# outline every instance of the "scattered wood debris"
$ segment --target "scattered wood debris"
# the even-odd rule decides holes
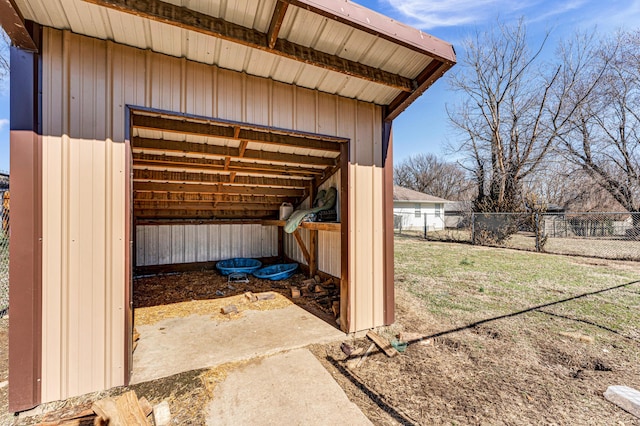
[[[48,414],[45,419],[60,417],[60,419],[48,421],[44,420],[40,423],[38,423],[38,426],[79,426],[90,425],[101,426],[106,424],[101,417],[97,416],[92,409],[88,408],[89,409],[84,409],[73,414],[68,413],[64,414],[57,412]]]
[[[360,354],[363,351],[360,347],[359,350],[354,350],[351,355],[353,358],[347,361],[347,367],[351,369],[355,369],[361,367],[364,362],[373,350],[375,348],[375,344],[373,342],[364,353],[364,354],[356,358],[355,356]]]
[[[221,308],[221,313],[227,315],[234,313],[238,313],[239,312],[237,306],[233,305],[228,305]]]
[[[143,397],[139,398],[139,404],[145,415],[147,417],[152,413],[153,409],[150,403],[147,399],[146,397]]]
[[[299,288],[297,287],[292,287],[290,288],[291,292],[291,297],[294,299],[300,298],[301,296],[301,292]]]
[[[274,293],[261,293],[256,295],[257,299],[257,301],[269,300],[273,300],[276,297]]]
[[[392,357],[396,356],[399,352],[391,345],[389,341],[371,330],[367,332],[366,336],[370,339],[383,351],[384,351],[387,356]]]
[[[396,335],[396,336],[399,341],[406,342],[409,344],[417,343],[421,345],[429,345],[433,344],[433,340],[427,335],[419,333],[406,332],[402,332]]]
[[[171,415],[169,406],[167,402],[165,400],[153,407],[153,414],[155,426],[168,426],[171,422]]]
[[[107,424],[111,426],[148,426],[149,423],[136,395],[134,391],[129,391],[119,396],[107,398],[94,402],[92,406],[93,411]]]
[[[244,293],[244,297],[250,301],[250,302],[254,302],[258,300],[256,296],[250,291]]]
[[[334,300],[332,304],[332,311],[334,315],[335,318],[339,317],[340,313],[340,303],[338,300]]]
[[[134,327],[132,338],[132,352],[134,352],[138,344],[138,340],[140,339],[140,333]]]
[[[354,348],[347,343],[345,342],[343,342],[340,347],[343,352],[344,353],[348,356],[351,356],[354,350]]]

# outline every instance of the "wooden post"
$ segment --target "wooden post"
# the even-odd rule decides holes
[[[310,239],[309,248],[310,262],[309,260],[310,277],[315,276],[318,268],[317,260],[318,260],[318,230],[310,230]]]
[[[278,258],[283,259],[285,254],[284,251],[284,228],[280,226],[277,227],[278,239]]]

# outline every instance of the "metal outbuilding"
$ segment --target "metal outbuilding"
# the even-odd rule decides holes
[[[4,0],[0,2],[0,22],[11,39],[11,231],[9,395],[10,411],[19,411],[50,401],[129,383],[131,367],[131,280],[133,266],[209,262],[237,255],[263,257],[283,255],[304,264],[307,273],[321,273],[339,278],[341,328],[348,333],[394,322],[392,121],[456,62],[452,45],[346,0]],[[276,213],[282,201],[305,207],[320,189],[337,187],[339,224],[306,224],[294,234],[283,235]]]

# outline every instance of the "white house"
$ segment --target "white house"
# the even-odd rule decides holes
[[[404,230],[423,230],[426,223],[428,231],[442,230],[445,228],[444,215],[444,205],[452,202],[447,200],[400,186],[394,185],[393,193],[394,207],[394,228]]]

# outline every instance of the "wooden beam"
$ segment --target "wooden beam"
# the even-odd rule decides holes
[[[296,229],[293,233],[298,245],[299,246],[306,261],[308,265],[311,263],[310,255],[300,234],[298,229]]]
[[[210,36],[216,37],[291,59],[299,62],[344,74],[390,87],[398,90],[411,92],[416,86],[411,79],[376,68],[323,52],[282,39],[277,39],[273,48],[269,47],[266,34],[252,28],[249,28],[189,9],[158,0],[84,0],[84,1],[130,14],[154,21],[164,23]]]
[[[204,193],[231,194],[269,195],[279,196],[294,197],[298,198],[305,194],[303,190],[284,188],[258,187],[252,186],[236,186],[226,185],[220,188],[216,185],[157,183],[133,182],[133,190],[165,192],[181,192]]]
[[[285,17],[288,6],[287,2],[279,0],[277,2],[272,15],[269,27],[267,34],[267,40],[268,46],[271,50],[275,47],[279,32]]]
[[[11,44],[23,50],[26,50],[32,52],[37,52],[38,48],[27,28],[25,21],[19,9],[13,0],[0,0],[0,24],[8,36],[11,41]]]
[[[453,66],[453,63],[439,61],[434,59],[427,66],[416,79],[418,86],[414,91],[401,93],[390,103],[386,109],[385,121],[392,121],[419,97],[437,80],[449,69]]]
[[[134,191],[134,201],[147,202],[178,203],[235,203],[262,204],[271,204],[276,203],[279,205],[282,201],[286,201],[287,197],[246,195],[218,194],[211,193],[205,194],[177,192],[161,192],[139,191]]]
[[[170,152],[201,154],[234,158],[242,158],[282,163],[306,164],[310,165],[327,166],[333,166],[335,163],[335,159],[315,156],[291,154],[257,150],[245,150],[243,158],[239,156],[240,152],[239,148],[190,142],[142,138],[137,137],[132,139],[132,145],[134,149],[146,149]]]
[[[303,189],[309,184],[310,180],[249,176],[239,176],[232,183],[230,176],[225,174],[217,174],[150,170],[145,170],[135,169],[133,177],[134,181],[145,181],[190,183],[220,183],[244,185],[259,186],[270,186],[287,187]]]
[[[274,212],[259,212],[247,210],[234,211],[230,210],[216,211],[186,211],[164,210],[158,210],[152,209],[150,210],[135,210],[134,214],[136,218],[149,220],[154,219],[158,220],[169,219],[197,219],[202,220],[225,219],[231,219],[235,218],[242,219],[260,219],[274,216]]]
[[[138,152],[133,152],[134,169],[138,169],[148,167],[173,168],[189,170],[212,171],[224,171],[224,160],[220,159],[198,158],[160,154],[150,154]],[[228,171],[249,174],[284,176],[314,176],[323,174],[323,169],[306,167],[293,165],[280,165],[244,162],[231,159]]]
[[[255,126],[242,126],[220,121],[212,120],[205,122],[192,121],[179,118],[168,118],[134,114],[132,119],[134,128],[165,132],[239,140],[250,142],[298,147],[325,151],[340,152],[340,142],[327,138],[322,138],[289,134],[270,128],[262,128]]]
[[[209,203],[178,203],[171,204],[159,202],[147,201],[134,201],[134,209],[147,210],[165,210],[188,211],[226,211],[230,210],[237,211],[277,211],[280,204],[260,204],[238,203],[227,202]]]

